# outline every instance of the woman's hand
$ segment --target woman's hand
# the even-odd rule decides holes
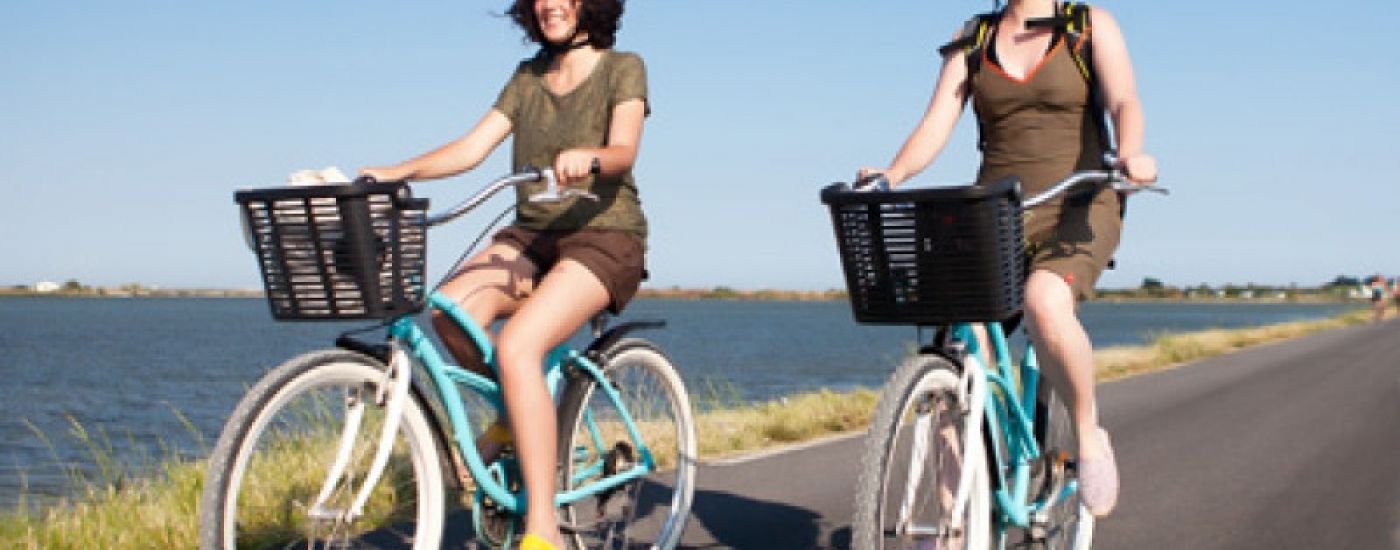
[[[1157,181],[1158,173],[1155,159],[1150,155],[1143,153],[1139,153],[1119,158],[1125,175],[1130,182],[1141,185],[1150,184]]]
[[[390,182],[407,180],[410,174],[408,170],[395,165],[394,167],[369,167],[361,168],[357,174],[361,177],[370,177],[380,182]]]
[[[580,183],[593,175],[593,167],[598,158],[597,154],[591,150],[581,149],[570,149],[560,153],[554,162],[554,170],[557,181],[561,185],[570,185]]]

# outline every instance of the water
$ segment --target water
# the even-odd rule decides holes
[[[41,497],[59,494],[68,486],[64,463],[92,476],[90,447],[73,436],[74,422],[87,429],[98,446],[132,468],[174,452],[199,456],[214,442],[225,418],[247,387],[268,369],[298,353],[329,346],[336,334],[357,324],[272,322],[263,301],[252,299],[175,299],[0,298],[0,489],[0,509],[14,502],[21,491]],[[645,334],[670,354],[696,395],[709,381],[734,391],[744,400],[762,400],[823,387],[878,386],[916,339],[912,328],[855,325],[845,302],[745,302],[638,300],[630,306],[623,319],[665,318],[669,327]],[[1225,304],[1091,303],[1083,307],[1082,316],[1098,347],[1140,344],[1164,332],[1247,326],[1329,316],[1351,307],[1344,304]]]

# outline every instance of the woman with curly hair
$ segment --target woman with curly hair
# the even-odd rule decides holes
[[[484,447],[512,442],[518,455],[528,496],[523,548],[549,548],[562,545],[555,514],[556,420],[541,368],[546,353],[579,330],[585,322],[604,309],[619,312],[637,291],[643,276],[647,226],[632,173],[648,107],[645,69],[640,56],[612,50],[623,10],[622,0],[516,0],[505,12],[541,50],[519,64],[491,109],[466,135],[421,156],[393,166],[365,168],[360,173],[382,180],[426,180],[456,175],[475,168],[509,136],[514,135],[512,168],[552,167],[561,186],[576,186],[597,195],[598,201],[571,199],[551,204],[529,203],[528,197],[543,190],[543,183],[521,185],[517,191],[517,216],[513,223],[496,234],[489,246],[466,262],[441,289],[482,325],[510,316],[494,339],[510,428],[498,424],[487,431]],[[434,326],[448,349],[462,365],[481,365],[470,340],[442,312],[434,311]]]

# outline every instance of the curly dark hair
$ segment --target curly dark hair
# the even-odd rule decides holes
[[[624,0],[576,0],[580,3],[579,16],[579,31],[587,34],[589,45],[601,49],[610,48],[614,45],[616,32],[621,26],[620,20],[624,10]],[[543,46],[548,46],[542,33],[534,11],[535,0],[515,0],[505,12],[526,34],[527,41],[534,42]]]

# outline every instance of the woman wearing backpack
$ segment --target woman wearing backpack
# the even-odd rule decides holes
[[[1038,193],[1077,170],[1102,169],[1104,153],[1111,150],[1109,136],[1097,120],[1106,109],[1118,141],[1117,160],[1131,182],[1144,184],[1156,181],[1156,160],[1142,151],[1144,122],[1125,41],[1115,20],[1104,9],[1084,7],[1081,35],[1073,35],[1066,23],[1072,10],[1051,0],[1011,0],[1003,10],[967,24],[945,53],[941,72],[925,115],[887,169],[861,169],[860,178],[881,174],[895,187],[927,167],[943,149],[969,98],[973,103],[981,131],[982,161],[976,182],[984,185],[1008,176],[1019,176],[1027,195]],[[1076,314],[1077,303],[1092,297],[1095,283],[1117,246],[1121,227],[1120,198],[1112,189],[1058,198],[1032,211],[1025,228],[1030,263],[1024,313],[1046,376],[1071,410],[1078,442],[1079,474],[1083,504],[1096,516],[1106,516],[1115,506],[1119,484],[1116,464],[1107,433],[1100,427],[1094,392],[1094,365],[1091,342]],[[1057,16],[1052,24],[1027,26],[1028,22]]]

